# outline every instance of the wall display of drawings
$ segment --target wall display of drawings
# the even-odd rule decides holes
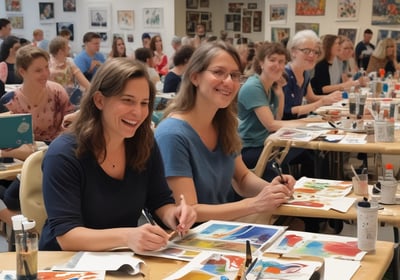
[[[288,6],[287,4],[284,4],[280,5],[270,5],[270,14],[269,19],[270,23],[277,24],[286,24],[287,20]]]
[[[144,8],[143,10],[144,28],[162,28],[163,26],[163,8]]]
[[[198,0],[186,0],[186,8],[189,9],[197,9],[198,7]]]
[[[187,11],[186,14],[186,33],[190,35],[192,35],[195,33],[196,27],[197,24],[201,24],[205,26],[206,32],[212,32],[212,13],[210,12],[197,12]],[[240,18],[239,21],[240,23]]]
[[[230,31],[240,32],[241,26],[241,14],[226,14],[225,17],[225,30]]]
[[[253,14],[253,32],[261,32],[262,30],[262,11],[254,11]]]
[[[272,27],[271,30],[271,41],[274,42],[282,42],[286,40],[290,37],[290,28],[274,27]]]
[[[339,28],[338,31],[338,35],[342,35],[348,37],[353,43],[353,44],[357,43],[355,41],[357,37],[358,28]]]
[[[118,10],[117,13],[117,22],[120,29],[134,29],[134,11],[132,10]]]
[[[320,16],[325,15],[325,8],[326,0],[296,0],[296,6],[295,10],[296,10],[295,14],[298,16]]]
[[[101,39],[100,45],[102,48],[106,48],[110,46],[110,40],[111,42],[112,38],[110,38],[109,32],[104,31],[104,32],[102,31],[100,32],[96,32],[100,35]]]
[[[375,25],[388,25],[399,24],[400,22],[400,2],[398,1],[387,1],[388,3],[382,4],[382,0],[373,0],[372,13],[372,24]]]
[[[310,29],[314,31],[318,36],[319,34],[319,23],[295,23],[295,33],[302,30],[306,29]]]
[[[56,34],[59,35],[62,30],[66,29],[70,32],[71,36],[70,37],[70,41],[73,41],[74,39],[74,24],[71,22],[57,22],[56,25]]]
[[[225,30],[230,30],[236,32],[248,33],[255,32],[261,32],[262,26],[262,11],[254,10],[252,9],[257,7],[256,3],[249,3],[246,8],[243,3],[228,3],[228,12],[230,13],[225,15]]]
[[[337,21],[354,21],[358,20],[359,4],[359,0],[338,0],[337,9]]]
[[[111,21],[110,16],[111,18],[111,10],[110,5],[105,5],[103,6],[90,6],[88,10],[89,12],[89,28],[101,28],[105,29],[110,27]]]
[[[5,0],[5,8],[6,12],[21,12],[22,8],[21,0]]]
[[[54,13],[54,3],[52,2],[39,2],[39,14],[40,22],[43,23],[53,23],[54,21],[55,16]]]

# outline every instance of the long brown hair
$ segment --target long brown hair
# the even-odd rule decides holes
[[[72,129],[77,138],[77,156],[81,157],[89,153],[92,154],[102,162],[106,156],[106,147],[103,124],[101,120],[102,116],[102,112],[96,106],[93,99],[94,95],[99,91],[106,97],[116,96],[121,94],[127,82],[138,78],[145,77],[149,86],[149,114],[145,120],[135,133],[133,137],[125,139],[126,159],[129,166],[138,171],[143,171],[150,154],[155,141],[151,127],[151,123],[155,94],[156,92],[153,84],[149,79],[146,69],[142,63],[126,58],[115,58],[108,60],[99,68],[91,82],[89,90],[85,95],[81,103],[79,117],[74,123]]]
[[[203,42],[195,51],[188,62],[187,67],[183,76],[179,90],[177,95],[171,102],[164,112],[165,117],[174,112],[187,112],[192,110],[196,106],[197,87],[191,82],[191,77],[197,73],[205,71],[215,57],[221,52],[226,52],[232,57],[240,70],[242,70],[241,67],[240,58],[236,50],[233,46],[222,41],[215,41],[213,42]],[[225,154],[239,153],[241,148],[241,141],[237,131],[238,122],[237,117],[237,99],[235,99],[228,107],[219,109],[213,119],[213,124],[219,132],[219,140]]]

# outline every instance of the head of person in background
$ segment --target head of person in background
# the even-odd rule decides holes
[[[363,41],[365,44],[369,44],[370,43],[373,36],[373,31],[370,29],[368,28],[364,30],[363,35]]]
[[[88,55],[94,55],[94,54],[99,52],[100,51],[101,37],[98,32],[88,32],[84,34],[83,38],[84,48]]]
[[[203,23],[199,23],[196,25],[195,36],[196,36],[202,40],[206,38],[206,29],[204,24]]]
[[[25,38],[20,38],[20,40],[21,48],[23,46],[32,44],[33,43]]]
[[[39,43],[44,40],[44,33],[42,29],[35,29],[32,33],[32,45],[37,46],[38,46]]]
[[[68,40],[68,41],[70,40],[72,35],[70,30],[67,28],[62,28],[59,33],[59,37],[60,36]]]
[[[175,54],[173,58],[174,67],[171,69],[165,77],[163,85],[163,92],[167,93],[170,92],[174,92],[174,93],[178,91],[180,82],[181,82],[181,78],[184,73],[186,69],[187,64],[192,55],[194,51],[194,47],[190,46],[182,46]]]
[[[339,54],[340,48],[340,40],[338,36],[339,35],[327,34],[323,36],[322,37],[322,56],[321,60],[325,60],[326,61],[332,63],[334,58]]]
[[[7,77],[5,81],[6,84],[20,84],[22,83],[22,79],[16,74],[14,64],[15,66],[16,59],[16,55],[18,50],[21,46],[20,41],[20,39],[15,36],[9,35],[11,36],[6,37],[0,47],[0,61],[1,63],[5,63],[7,66]]]
[[[154,61],[155,65],[154,66],[156,70],[160,76],[165,76],[168,72],[169,69],[168,64],[168,58],[166,54],[164,52],[162,39],[160,35],[156,35],[152,37],[150,44],[150,48],[154,53]]]
[[[109,55],[110,58],[115,57],[127,57],[125,43],[123,38],[119,36],[118,36],[116,37],[115,37],[112,44],[112,48]]]
[[[150,48],[150,45],[151,37],[149,33],[143,33],[141,38],[142,42],[142,46],[145,48]]]
[[[148,48],[142,47],[144,48],[137,48],[135,51],[135,59],[136,59],[145,64],[151,81],[152,81],[154,85],[160,82],[160,77],[154,67],[154,63],[153,56],[154,58],[154,53]]]
[[[174,36],[171,41],[171,45],[175,52],[182,46],[182,41],[181,37],[177,36]]]
[[[0,18],[0,39],[3,39],[11,34],[12,27],[11,24],[10,20],[9,20],[5,18]]]
[[[377,75],[380,76],[380,69],[384,69],[384,75],[386,78],[389,74],[393,77],[398,78],[398,70],[400,70],[400,65],[397,61],[397,44],[395,39],[391,38],[385,38],[380,40],[377,45],[370,58],[366,72],[368,73],[373,72],[377,72]]]

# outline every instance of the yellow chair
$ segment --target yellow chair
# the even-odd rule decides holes
[[[30,155],[24,162],[22,168],[21,172],[20,185],[20,197],[21,213],[28,218],[36,221],[36,229],[40,234],[44,224],[47,218],[47,214],[45,209],[42,190],[42,172],[41,167],[42,163],[46,150],[39,150]]]

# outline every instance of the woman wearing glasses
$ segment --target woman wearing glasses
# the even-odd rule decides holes
[[[273,210],[281,204],[286,202],[292,193],[292,188],[295,181],[292,176],[284,175],[285,184],[281,184],[279,178],[274,178],[270,183],[258,177],[246,167],[240,154],[241,146],[241,141],[237,131],[236,96],[240,87],[241,68],[239,56],[234,47],[223,42],[203,43],[193,54],[185,71],[178,94],[165,111],[166,118],[158,125],[155,135],[163,158],[167,180],[176,198],[183,193],[187,203],[193,205],[197,212],[197,222],[203,222],[211,219],[232,220],[252,214]],[[240,200],[237,194],[245,198]]]
[[[321,53],[321,41],[314,31],[310,30],[302,30],[295,34],[288,44],[288,49],[290,53],[291,60],[285,67],[285,71],[287,75],[287,83],[283,88],[285,96],[285,100],[283,118],[285,120],[296,119],[307,115],[321,106],[328,105],[341,100],[341,93],[337,91],[327,95],[316,95],[313,90],[310,84],[311,75],[309,71],[313,70]],[[305,98],[307,103],[303,105],[303,98]]]

